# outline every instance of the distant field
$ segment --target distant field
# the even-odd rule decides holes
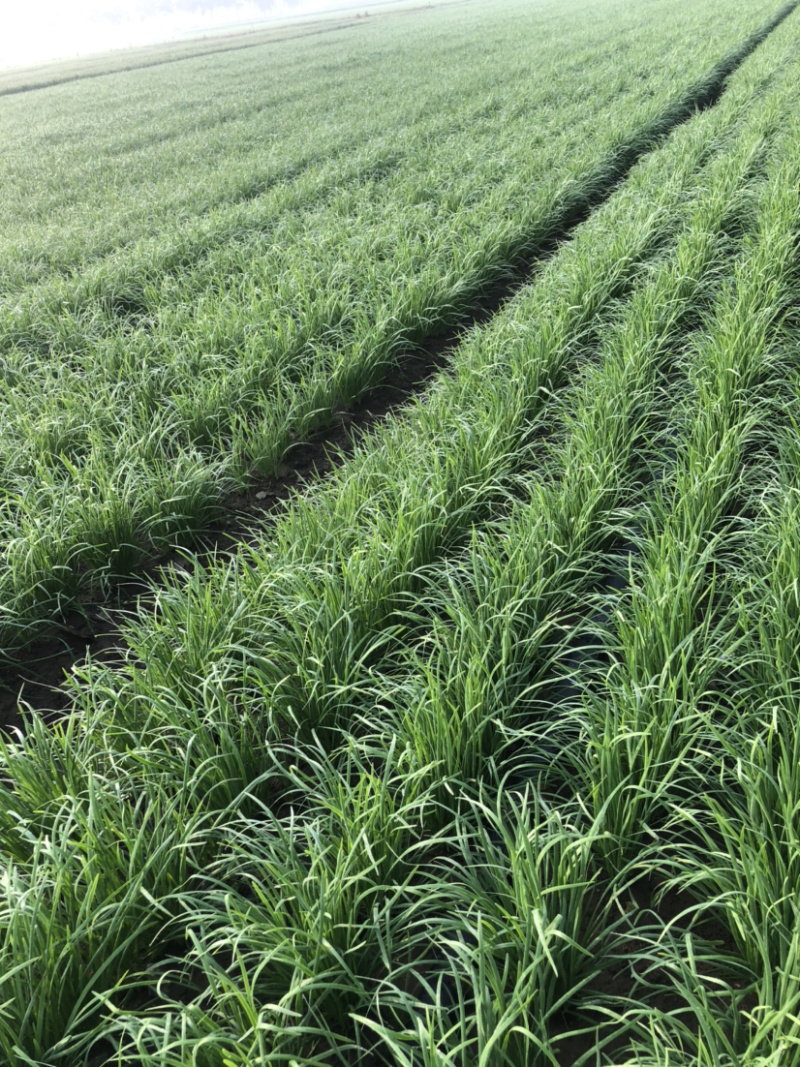
[[[45,1067],[248,1067],[267,1064],[486,1067],[800,1067],[800,504],[800,262],[800,10],[768,0],[636,0],[436,5],[401,16],[326,23],[329,32],[261,42],[6,95],[0,115],[0,418],[0,638],[9,663],[41,637],[114,605],[123,586],[180,553],[115,637],[117,657],[74,663],[61,719],[28,710],[0,739],[0,1059]],[[446,368],[400,411],[375,421],[334,470],[276,509],[229,555],[190,555],[235,504],[252,497],[415,358],[432,358],[446,341]]]
[[[379,0],[366,10],[349,0],[343,0],[340,7],[323,16],[293,16],[267,23],[263,21],[223,27],[213,32],[189,34],[165,43],[128,48],[38,64],[0,69],[0,96],[13,94],[60,85],[68,82],[146,68],[207,55],[278,44],[301,37],[333,32],[348,27],[366,17],[375,18],[416,13],[424,6],[419,0]],[[438,0],[437,4],[470,3],[475,0]]]

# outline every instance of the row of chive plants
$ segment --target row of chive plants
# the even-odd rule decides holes
[[[686,385],[656,448],[666,462],[645,507],[634,513],[626,536],[637,544],[626,565],[627,586],[589,623],[600,655],[582,677],[582,699],[566,709],[559,728],[566,773],[577,804],[593,826],[603,826],[593,845],[607,877],[621,878],[626,888],[647,883],[634,931],[617,932],[613,955],[629,969],[637,1032],[631,1064],[800,1064],[796,870],[800,859],[796,833],[798,725],[792,710],[797,681],[796,610],[795,541],[797,388],[797,243],[800,226],[799,127],[793,122],[761,198],[759,218],[704,330],[679,358]]]
[[[295,507],[277,536],[246,561],[178,585],[130,631],[131,665],[123,672],[89,668],[75,686],[76,714],[52,731],[34,716],[27,736],[4,746],[3,846],[5,854],[3,1041],[5,1054],[38,1063],[218,1064],[351,1062],[368,1054],[385,1063],[558,1063],[554,1033],[592,974],[589,951],[610,929],[602,895],[587,893],[605,862],[609,830],[580,805],[557,805],[519,784],[528,763],[553,750],[526,712],[558,678],[563,633],[591,590],[612,533],[648,494],[637,467],[638,447],[659,425],[658,376],[703,312],[711,316],[735,255],[752,262],[748,234],[758,234],[791,102],[778,84],[770,95],[761,70],[756,108],[706,113],[674,134],[501,318],[463,345],[463,363],[407,420],[387,429],[382,469],[366,449],[333,489]],[[388,465],[403,434],[417,461],[398,483]],[[533,435],[546,409],[554,446],[536,468]],[[560,403],[551,396],[581,352],[585,370]],[[317,522],[320,538],[302,548],[287,532]],[[345,523],[347,486],[359,484],[362,497]],[[494,398],[475,392],[493,369]],[[497,518],[470,538],[476,521]]]
[[[703,76],[686,77],[708,53],[708,38],[693,49],[676,43],[637,89],[597,88],[595,109],[565,92],[556,129],[550,129],[540,152],[532,153],[524,133],[529,120],[524,110],[498,134],[498,115],[493,112],[481,135],[471,129],[469,166],[464,170],[464,134],[426,146],[426,124],[417,131],[422,140],[391,179],[343,188],[316,208],[282,215],[265,231],[258,226],[211,248],[189,269],[186,248],[173,255],[173,270],[132,252],[73,278],[51,279],[11,299],[3,310],[3,495],[0,507],[3,647],[16,647],[82,595],[103,595],[109,580],[134,572],[155,552],[207,528],[230,489],[256,471],[273,473],[292,443],[329,421],[388,373],[397,350],[456,324],[521,255],[531,255],[614,181],[646,146],[692,109],[789,8],[742,41],[743,23],[726,27],[717,49],[739,39]],[[639,35],[640,58],[649,54],[653,37]]]
[[[563,826],[550,843],[540,821],[531,837],[525,801],[520,803],[522,824],[508,831],[502,806],[477,824],[459,819],[447,797],[467,797],[480,779],[490,787],[505,770],[496,725],[513,727],[517,706],[547,662],[548,608],[557,615],[573,607],[593,572],[592,519],[607,524],[601,500],[613,510],[631,440],[656,408],[647,369],[632,370],[631,353],[640,350],[642,333],[659,336],[654,312],[680,276],[687,289],[663,310],[661,356],[675,335],[676,317],[698,299],[697,277],[715,277],[709,257],[716,233],[706,214],[654,287],[632,301],[630,328],[586,384],[574,455],[561,482],[562,512],[552,498],[545,503],[543,523],[531,522],[531,507],[499,532],[500,551],[482,544],[449,585],[460,593],[445,597],[445,613],[458,624],[434,629],[435,651],[412,671],[412,687],[423,684],[422,700],[401,687],[397,718],[368,714],[341,756],[289,744],[276,758],[310,769],[287,776],[297,790],[296,806],[309,794],[335,816],[313,858],[324,865],[308,887],[309,863],[296,855],[296,841],[269,841],[252,818],[233,833],[235,864],[225,855],[225,878],[183,901],[188,912],[199,908],[205,937],[170,978],[186,989],[199,957],[211,974],[214,1008],[206,986],[199,995],[206,1008],[195,1035],[240,1047],[241,1058],[285,1056],[310,1048],[325,1056],[347,1048],[363,1052],[377,1033],[383,1043],[370,1051],[403,1060],[402,1046],[410,1041],[449,1055],[480,1057],[496,1044],[511,1063],[545,1050],[553,1016],[584,981],[586,949],[568,942],[582,930],[580,901],[590,877],[588,848],[578,849],[577,882],[547,882],[576,872],[574,848],[562,859]],[[376,965],[376,942],[364,944],[363,909],[390,886],[398,893],[427,847],[446,854],[428,869],[423,892],[435,902],[433,913],[420,904],[416,885],[392,916],[383,912],[388,950]],[[563,521],[563,500],[573,503],[572,518],[587,511],[573,480],[609,442],[612,459],[591,500],[599,512],[582,525]],[[292,928],[292,952],[287,943],[286,903],[299,889],[304,917],[291,913],[313,944],[321,933],[346,962],[345,973],[333,971]],[[168,1012],[130,1020],[132,1054],[138,1057],[162,1046]],[[375,813],[375,764],[386,774],[386,739],[400,755],[400,772],[387,788],[395,804],[402,797],[400,821],[382,804]],[[306,1014],[300,1025],[278,1025],[257,1001],[284,1008],[300,975]],[[215,950],[235,958],[224,977],[216,976],[209,960]],[[242,1020],[263,1017],[265,1034],[248,1043]],[[331,925],[321,930],[313,898],[320,879],[328,891],[319,900]],[[716,220],[731,219],[730,190],[720,190]],[[238,977],[262,955],[258,982],[240,982]],[[401,933],[413,914],[422,931],[410,945]],[[547,908],[552,889],[558,890],[558,905],[572,904],[566,917]],[[536,856],[552,847],[559,859],[557,873]],[[560,533],[565,547],[566,573],[553,563]],[[518,1029],[534,1012],[539,1024],[533,1036]],[[401,846],[409,844],[408,812],[413,812],[411,865]],[[528,866],[509,870],[523,843]],[[354,774],[353,743],[367,753]],[[621,393],[629,398],[627,421],[615,403]],[[247,881],[244,893],[228,879],[231,870]],[[347,873],[332,893],[325,876]],[[475,1004],[474,989],[486,988],[488,1004]],[[321,994],[332,987],[337,999],[332,1010]],[[363,804],[370,811],[369,838],[365,839]],[[584,433],[587,418],[606,435]],[[450,864],[471,874],[454,880]],[[420,1003],[431,1006],[422,1029]],[[628,371],[627,390],[620,390],[620,374]],[[366,1030],[351,1029],[354,1014]],[[453,897],[441,889],[457,883]],[[330,851],[336,870],[323,862]]]

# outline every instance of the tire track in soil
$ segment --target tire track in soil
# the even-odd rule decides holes
[[[620,150],[603,186],[580,195],[566,208],[559,225],[532,256],[520,256],[509,268],[506,279],[491,286],[457,328],[439,336],[431,336],[415,348],[399,354],[391,377],[371,390],[333,424],[320,429],[306,441],[293,446],[275,478],[254,478],[247,493],[232,494],[223,505],[227,519],[194,538],[199,547],[194,553],[200,559],[233,553],[237,545],[259,530],[284,508],[296,491],[321,478],[345,461],[371,427],[425,390],[430,380],[447,366],[452,354],[469,331],[490,321],[517,292],[532,282],[542,265],[570,240],[574,231],[613,195],[642,157],[659,148],[674,129],[718,103],[725,90],[727,80],[757,48],[799,6],[800,0],[790,0],[763,26],[724,59],[699,85],[665,112],[657,123]],[[120,662],[125,652],[120,646],[121,623],[140,600],[151,599],[163,568],[182,559],[184,550],[179,547],[150,563],[139,578],[119,586],[115,605],[87,602],[65,615],[61,623],[48,625],[24,651],[5,658],[0,671],[0,730],[23,730],[25,721],[21,707],[40,712],[53,721],[63,717],[72,702],[62,686],[65,674],[89,656],[109,663]]]

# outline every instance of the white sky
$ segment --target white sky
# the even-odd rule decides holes
[[[163,41],[191,32],[213,29],[225,25],[293,14],[303,14],[346,5],[341,0],[195,0],[0,0],[0,67],[32,64],[44,60]]]

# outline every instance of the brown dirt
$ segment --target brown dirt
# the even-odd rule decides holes
[[[604,1002],[634,1000],[664,1014],[687,1011],[686,1002],[676,993],[667,992],[670,982],[667,972],[660,976],[664,988],[650,992],[645,1001],[642,990],[637,990],[638,982],[635,967],[641,949],[636,930],[671,925],[675,936],[690,929],[696,937],[717,945],[720,952],[730,957],[739,956],[736,944],[729,930],[720,922],[708,915],[698,919],[695,902],[687,894],[674,891],[665,892],[656,902],[658,883],[648,878],[644,878],[627,890],[624,904],[630,917],[630,936],[616,944],[608,965],[593,979],[584,992],[579,1015],[565,1018],[550,1032],[558,1053],[560,1067],[572,1067],[586,1057],[597,1050],[597,1036],[593,1033],[572,1034],[575,1029],[588,1026],[587,1010],[591,1010],[594,1000],[598,1007]],[[623,1056],[631,1037],[629,1033],[611,1034],[605,1032],[603,1050],[607,1056]],[[740,1001],[739,1009],[743,1012],[752,1008],[745,998]],[[724,974],[712,976],[724,983],[728,980]],[[648,981],[656,981],[660,977],[650,972]],[[598,1022],[604,1017],[598,1010]]]

